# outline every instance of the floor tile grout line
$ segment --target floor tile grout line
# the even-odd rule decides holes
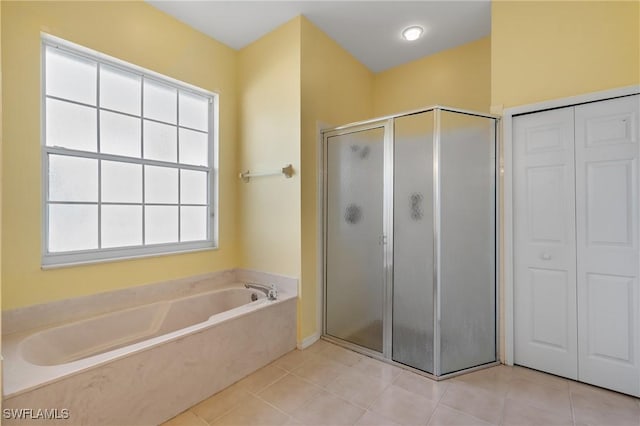
[[[270,402],[261,397],[257,395],[254,395],[256,398],[265,403],[271,407],[275,409],[289,418],[294,418],[293,414],[288,413],[282,409],[281,409]],[[301,406],[305,403],[309,401],[305,401]],[[296,417],[295,420],[299,420]],[[310,397],[309,400],[311,399]]]
[[[319,392],[323,390],[324,389],[308,381],[304,380],[304,378],[299,377],[295,375],[292,373],[289,374],[300,379],[306,382],[306,383],[318,388],[318,392],[306,399],[297,407],[295,408],[297,409],[301,407],[307,403],[313,398],[316,397]],[[279,408],[278,407],[268,401],[261,396],[259,395],[253,395],[260,399],[269,404],[269,405],[273,405],[274,407]],[[278,409],[288,415],[290,417],[294,417],[292,413],[288,413],[284,410],[282,409]],[[264,392],[265,388],[262,392]]]
[[[573,400],[573,395],[571,391],[571,384],[569,384],[569,397],[571,413],[571,420],[573,425],[576,425],[575,412],[575,410]]]
[[[186,411],[190,412],[199,419],[203,421],[205,424],[210,425],[210,423],[208,421],[191,410],[192,407],[189,408],[189,409],[182,413],[181,414],[188,412]],[[176,417],[178,416],[173,416]]]
[[[242,386],[239,388],[250,394],[257,396],[257,394],[265,390],[270,386],[274,384],[291,373],[281,368],[273,366],[283,371],[284,375],[280,376],[274,380],[269,382],[264,386],[255,391],[251,391],[246,389],[242,389]],[[240,381],[244,380],[262,369],[259,369],[242,379]]]
[[[366,407],[344,398],[344,397],[329,389],[327,387],[331,382],[332,384],[334,380],[330,382],[325,386],[313,382],[295,373],[290,373],[293,375],[308,383],[317,387],[321,390],[357,408],[365,410],[365,414],[368,411],[373,411],[369,409],[378,399],[392,384],[391,382],[388,383],[376,378],[385,384],[385,386],[381,393],[369,404]]]
[[[202,419],[210,425],[214,423],[224,416],[228,414],[235,409],[240,405],[242,401],[239,401],[234,404],[228,409],[221,414],[213,418],[210,422],[205,419],[194,412],[196,416]],[[250,374],[237,381],[225,388],[213,394],[207,398],[196,405],[223,392],[228,389],[260,370],[265,367],[261,367],[263,368],[257,370]],[[257,395],[250,391],[239,386],[237,390],[244,392],[249,395],[258,397]],[[190,411],[195,405],[189,408]],[[274,383],[280,379],[278,379],[272,383]],[[286,373],[285,375],[281,377],[286,377]]]
[[[443,404],[442,407],[456,412],[472,418],[486,424],[497,426],[502,425],[503,423],[502,419],[496,424],[481,418],[468,412],[452,407]],[[440,405],[438,403],[437,409]],[[435,408],[434,411],[435,413]],[[430,419],[431,421],[431,416]]]
[[[426,425],[429,425],[433,416],[435,412],[438,408],[439,407],[442,400],[448,391],[451,386],[450,382],[445,388],[444,392],[443,392],[437,400],[434,409],[428,419]],[[445,406],[446,408],[446,405],[442,405]],[[435,382],[438,383],[438,381]]]

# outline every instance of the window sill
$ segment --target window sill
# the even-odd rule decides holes
[[[41,270],[50,270],[68,268],[79,266],[83,266],[107,263],[113,263],[157,257],[178,255],[187,254],[210,251],[217,251],[220,247],[208,247],[183,250],[144,254],[132,256],[127,256],[112,258],[88,260],[73,262],[41,265]]]

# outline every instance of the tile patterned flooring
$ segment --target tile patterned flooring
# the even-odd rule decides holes
[[[498,366],[438,382],[350,351],[324,341],[320,341],[303,351],[295,350],[226,389],[214,395],[167,422],[163,426],[252,425],[525,425],[611,426],[618,425],[640,426],[640,399],[627,396],[521,367]]]

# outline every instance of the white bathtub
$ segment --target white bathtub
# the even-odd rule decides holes
[[[160,301],[79,320],[69,323],[3,337],[4,378],[3,424],[14,422],[6,417],[6,409],[29,409],[68,410],[70,418],[57,420],[62,424],[141,424],[157,424],[173,416],[295,348],[296,318],[296,293],[290,289],[279,288],[279,299],[270,302],[260,290],[245,289],[240,283],[223,285],[213,290],[171,300]],[[258,300],[252,301],[251,294],[257,295]]]

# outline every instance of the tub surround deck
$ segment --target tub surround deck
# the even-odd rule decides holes
[[[86,309],[80,314],[65,313],[73,306],[81,306],[81,301],[73,300],[5,312],[2,319],[8,318],[13,333],[3,335],[4,377],[4,408],[67,408],[71,416],[69,420],[58,420],[62,424],[158,424],[214,393],[228,386],[293,349],[296,344],[296,313],[297,279],[252,271],[234,270],[188,280],[180,280],[130,289],[81,298],[96,308],[93,315]],[[206,298],[208,294],[230,288],[243,292],[238,282],[247,281],[278,285],[279,299],[272,302],[264,298],[214,314],[205,320],[165,334],[156,334],[147,339],[66,362],[65,356],[40,358],[36,349],[25,360],[22,343],[31,337],[52,331],[46,325],[48,316],[51,324],[60,310],[65,311],[63,317],[75,316],[71,323],[87,321],[110,312],[131,308],[132,303],[121,292],[140,300],[160,306],[171,304],[167,300],[186,293]],[[17,318],[25,318],[25,311],[34,315],[21,330]],[[184,301],[184,297],[172,303]]]

